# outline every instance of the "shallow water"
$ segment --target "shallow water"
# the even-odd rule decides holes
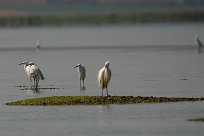
[[[103,66],[106,60],[109,60],[113,75],[109,87],[109,93],[112,95],[155,96],[178,97],[204,97],[204,77],[204,67],[203,54],[198,54],[196,46],[194,42],[194,33],[200,34],[200,39],[204,41],[204,24],[165,24],[126,26],[97,26],[65,27],[11,28],[0,28],[0,95],[0,129],[1,135],[14,135],[18,136],[37,135],[51,136],[60,135],[111,135],[115,136],[134,135],[194,135],[204,135],[203,124],[185,121],[190,118],[204,117],[203,102],[193,102],[153,104],[119,105],[93,106],[60,106],[38,107],[23,106],[17,107],[3,105],[3,103],[20,99],[58,95],[101,95],[96,79],[98,70]],[[45,77],[45,81],[40,81],[40,87],[45,88],[36,93],[31,90],[24,90],[25,87],[17,87],[29,85],[29,80],[19,63],[26,60],[35,62],[39,66]],[[87,77],[85,83],[86,87],[86,91],[80,91],[79,86],[79,79],[76,71],[73,67],[79,62],[85,65],[87,72]],[[41,50],[34,49],[38,39],[41,40]]]

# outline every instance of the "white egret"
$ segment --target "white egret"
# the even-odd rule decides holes
[[[198,46],[198,53],[201,53],[202,51],[202,49],[204,46],[200,40],[197,33],[196,35],[195,33],[195,37],[196,43]]]
[[[103,95],[103,91],[105,87],[106,89],[107,95],[108,97],[108,84],[111,78],[111,69],[109,67],[109,61],[107,61],[106,60],[105,65],[98,73],[98,84],[101,89],[102,93],[102,97]]]
[[[85,89],[84,82],[85,77],[86,79],[86,70],[84,65],[80,64],[77,65],[73,68],[77,68],[78,74],[79,74],[80,82],[80,89],[81,87],[81,79],[83,83],[83,87],[81,88]]]
[[[30,75],[33,77],[34,81],[34,86],[37,90],[38,86],[39,80],[44,80],[44,77],[41,71],[35,63],[31,62],[29,63],[30,67]]]
[[[31,87],[32,78],[32,74],[31,76],[30,69],[31,65],[28,65],[30,64],[26,61],[23,62],[18,65],[24,65],[24,69],[27,75],[29,76],[30,80],[30,85]]]

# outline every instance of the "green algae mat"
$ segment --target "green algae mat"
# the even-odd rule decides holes
[[[27,106],[25,105],[32,106],[30,105],[36,106],[34,105],[38,106],[43,105],[41,106],[52,105],[94,105],[113,104],[129,104],[148,103],[158,103],[177,102],[187,102],[187,101],[191,102],[200,101],[204,101],[204,98],[192,98],[170,97],[157,97],[149,96],[151,97],[135,96],[103,96],[105,97],[99,96],[53,96],[49,97],[37,98],[21,100],[13,102],[5,103],[7,105],[22,105]]]
[[[204,118],[198,118],[194,119],[189,119],[186,121],[199,122],[204,122]]]

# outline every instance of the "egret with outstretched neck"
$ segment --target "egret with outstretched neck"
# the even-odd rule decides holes
[[[108,95],[108,84],[111,78],[111,69],[109,67],[109,61],[107,61],[106,60],[105,65],[102,69],[99,70],[98,75],[98,84],[101,89],[102,93],[102,97],[103,95],[103,91],[106,87],[107,97]]]

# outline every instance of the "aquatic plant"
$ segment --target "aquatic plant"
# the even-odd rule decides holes
[[[173,98],[163,97],[156,97],[150,96],[152,97],[134,96],[107,96],[103,97],[99,96],[53,96],[49,97],[37,98],[21,100],[13,102],[5,103],[7,105],[50,105],[94,105],[113,104],[129,104],[148,103],[158,103],[175,102],[179,102],[192,101],[190,102],[197,101],[204,101],[204,98],[183,98],[177,97]]]
[[[204,122],[204,118],[199,118],[195,119],[188,119],[187,121],[202,122]]]

